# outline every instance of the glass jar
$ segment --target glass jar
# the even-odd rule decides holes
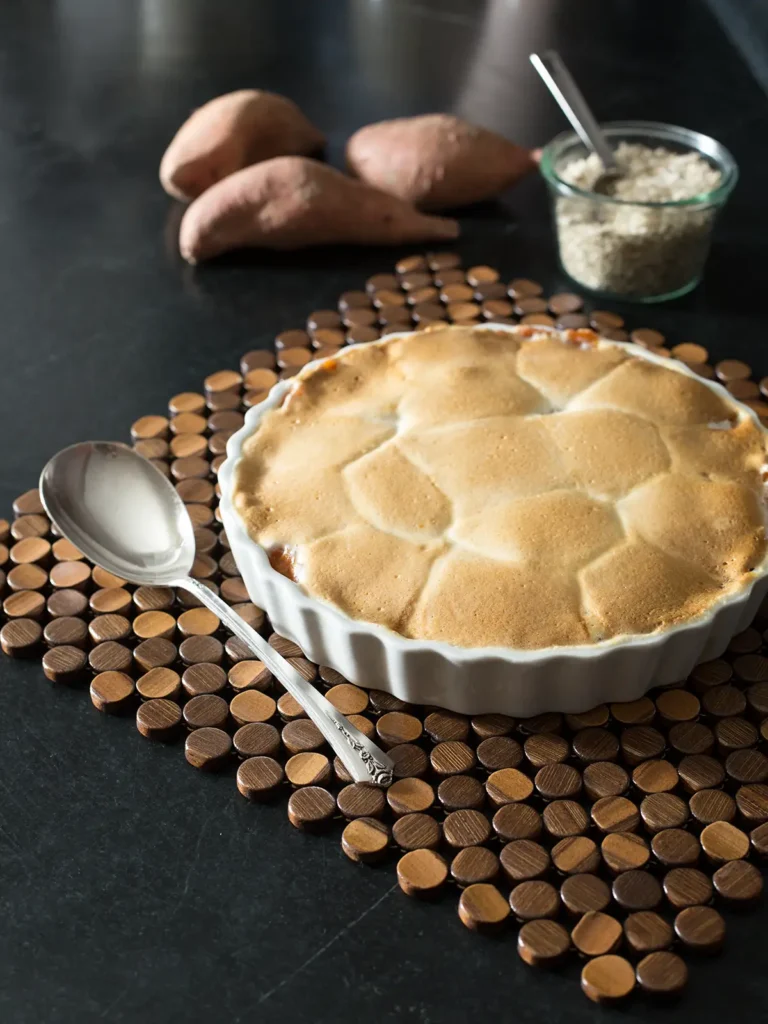
[[[660,202],[631,201],[582,189],[563,180],[561,174],[569,163],[590,154],[575,132],[565,132],[555,138],[543,149],[540,168],[549,188],[561,267],[581,287],[604,297],[645,302],[659,302],[684,295],[699,284],[710,246],[714,223],[738,179],[738,168],[731,154],[716,140],[691,130],[655,122],[626,121],[603,124],[603,132],[614,149],[622,142],[641,144],[654,148],[662,147],[676,153],[696,152],[721,174],[720,184],[712,191],[686,199]]]

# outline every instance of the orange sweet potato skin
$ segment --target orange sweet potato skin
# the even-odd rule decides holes
[[[531,171],[536,165],[530,152],[497,134],[448,114],[433,114],[376,123],[358,130],[347,142],[346,159],[350,172],[374,187],[395,195],[424,209],[439,210],[477,202],[494,197]]]
[[[301,157],[280,157],[245,168],[211,187],[188,207],[181,222],[179,244],[181,254],[189,263],[196,263],[233,249],[255,247],[288,250],[322,244],[398,244],[407,242],[448,240],[458,237],[459,227],[456,221],[424,214],[398,198],[376,190],[326,165]]]
[[[162,186],[170,196],[185,201],[192,200],[220,180],[248,165],[282,155],[303,155],[319,151],[326,140],[292,101],[280,95],[258,90],[241,90],[217,97],[194,111],[178,131],[162,158],[159,175]]]

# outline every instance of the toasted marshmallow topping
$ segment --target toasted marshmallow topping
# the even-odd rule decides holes
[[[687,374],[638,356],[587,331],[544,332],[530,326],[507,331],[447,326],[374,343],[301,371],[281,405],[265,414],[256,432],[245,443],[236,474],[235,504],[251,535],[308,594],[327,600],[354,619],[381,624],[406,636],[470,647],[493,646],[534,649],[658,631],[700,616],[718,600],[744,587],[765,555],[764,434],[736,403]]]

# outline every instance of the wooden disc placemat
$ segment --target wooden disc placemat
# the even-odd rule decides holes
[[[264,666],[189,596],[159,587],[136,587],[89,564],[49,523],[35,488],[17,497],[10,520],[0,519],[0,648],[9,657],[41,656],[44,675],[55,685],[80,686],[98,711],[125,716],[149,741],[178,742],[192,768],[230,773],[239,800],[285,800],[290,824],[308,832],[332,834],[355,865],[390,861],[402,891],[413,898],[453,894],[461,924],[476,932],[515,933],[520,959],[536,967],[582,960],[581,989],[592,1001],[615,1002],[634,992],[676,996],[689,976],[683,959],[722,948],[729,911],[754,907],[764,886],[760,868],[768,857],[768,629],[768,601],[722,657],[696,668],[689,679],[632,702],[601,706],[581,715],[544,714],[524,721],[492,713],[471,717],[435,708],[411,706],[386,693],[352,686],[331,668],[312,665],[294,643],[273,633],[263,612],[250,602],[219,520],[217,475],[229,438],[276,381],[294,376],[311,358],[334,356],[347,343],[367,343],[389,333],[441,323],[516,323],[593,328],[609,340],[630,341],[684,362],[704,379],[717,379],[768,423],[768,378],[755,383],[750,366],[732,358],[710,366],[705,347],[683,339],[672,345],[651,327],[629,328],[616,312],[585,308],[581,297],[568,292],[545,296],[541,284],[520,276],[507,281],[491,266],[463,268],[456,252],[415,254],[340,296],[335,308],[312,310],[305,323],[277,334],[273,351],[246,352],[238,365],[208,375],[199,391],[171,395],[166,411],[146,414],[129,428],[134,447],[172,480],[194,523],[198,554],[191,572],[231,605],[360,728],[387,747],[396,765],[396,781],[387,794],[352,782],[315,727]]]

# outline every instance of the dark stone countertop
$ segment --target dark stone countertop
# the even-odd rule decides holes
[[[290,326],[405,253],[345,250],[228,258],[197,270],[182,266],[173,249],[176,213],[156,182],[162,148],[191,108],[219,93],[251,84],[290,94],[330,136],[330,158],[338,163],[345,139],[358,125],[385,117],[449,108],[533,146],[562,129],[562,118],[526,63],[529,50],[559,47],[602,118],[662,119],[711,133],[733,150],[743,177],[721,224],[705,283],[695,294],[668,307],[631,311],[633,323],[659,326],[675,341],[698,340],[716,356],[738,355],[768,373],[763,333],[768,100],[706,6],[691,0],[478,2],[474,0],[263,0],[123,2],[33,0],[0,5],[0,394],[5,436],[0,457],[0,511],[35,481],[41,464],[60,446],[87,438],[124,438],[133,418],[163,408],[171,393],[199,386],[202,377]],[[391,869],[356,869],[341,855],[337,840],[310,839],[288,826],[284,806],[254,808],[238,797],[231,778],[199,777],[174,750],[146,744],[127,722],[95,714],[82,692],[49,686],[36,664],[3,661],[0,665],[0,1019],[12,1024],[106,1021],[169,1024],[194,1021],[465,1021],[472,1017],[578,1023],[595,1019],[596,1009],[578,993],[575,964],[564,976],[534,972],[518,962],[512,933],[500,941],[477,939],[459,924],[452,898],[428,907],[400,895]],[[692,968],[693,983],[683,1007],[652,1009],[640,998],[628,1005],[625,1019],[666,1021],[679,1012],[713,1024],[738,1006],[755,1020],[768,1015],[764,912],[733,923],[727,956]],[[466,215],[460,250],[467,262],[492,262],[508,274],[541,277],[550,291],[567,283],[556,270],[544,187],[533,178],[495,207]]]

